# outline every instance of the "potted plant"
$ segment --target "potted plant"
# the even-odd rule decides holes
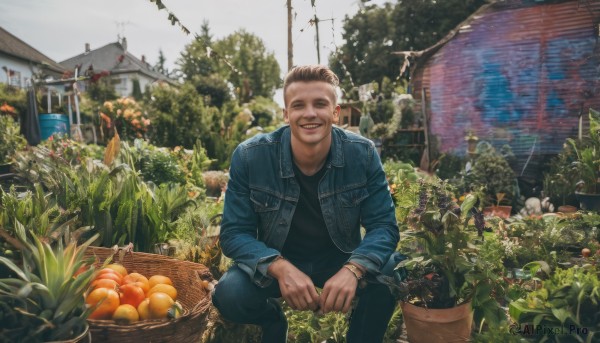
[[[472,169],[467,175],[467,181],[470,185],[472,190],[484,188],[484,196],[480,199],[484,205],[483,207],[493,207],[483,210],[487,213],[503,213],[508,210],[508,214],[513,209],[503,209],[493,208],[499,206],[502,201],[509,204],[514,200],[516,194],[518,194],[518,188],[513,170],[504,156],[496,151],[489,143],[483,141],[478,144],[478,153],[473,163]]]
[[[436,179],[432,179],[426,182],[421,179],[421,187],[418,197],[418,204],[409,214],[407,222],[409,229],[404,232],[404,240],[412,241],[410,256],[397,265],[394,282],[391,288],[400,300],[409,341],[414,342],[447,342],[466,341],[470,338],[474,309],[479,319],[485,317],[487,322],[499,323],[502,319],[502,312],[497,301],[491,294],[499,278],[484,261],[477,259],[478,248],[470,242],[475,233],[482,235],[485,223],[482,212],[475,206],[479,201],[474,194],[468,194],[460,206],[452,199],[453,195],[446,182]],[[477,231],[469,231],[467,226],[472,217]]]
[[[575,193],[580,203],[581,209],[600,211],[600,186],[598,181],[600,174],[600,112],[594,110],[590,108],[589,113],[589,117],[590,127],[588,140],[583,142],[578,142],[568,137],[567,141],[574,151],[576,155],[576,159],[573,163],[573,167],[576,172],[579,181],[576,184],[576,189]]]
[[[91,309],[86,308],[84,294],[94,273],[94,268],[89,268],[93,262],[93,258],[85,260],[84,253],[87,246],[97,239],[97,234],[80,246],[72,241],[63,246],[60,240],[54,248],[31,233],[26,234],[24,227],[16,222],[15,231],[23,258],[21,266],[4,257],[0,257],[0,263],[7,267],[12,275],[8,278],[0,279],[0,312],[3,316],[0,322],[0,341],[23,342],[77,341],[85,338],[88,328],[86,319]]]

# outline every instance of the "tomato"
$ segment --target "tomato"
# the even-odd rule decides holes
[[[139,287],[134,284],[125,284],[119,287],[120,293],[120,298],[121,304],[127,304],[131,305],[136,308],[145,298],[145,294],[142,288]]]
[[[164,293],[170,296],[173,300],[177,300],[177,291],[173,286],[166,284],[157,284],[148,291],[147,295],[148,295],[149,298],[153,293],[160,292]]]
[[[125,277],[128,273],[125,267],[121,264],[113,263],[115,264],[110,264],[105,267],[115,271],[123,277]]]
[[[151,318],[156,319],[162,319],[166,318],[169,310],[174,303],[174,301],[168,294],[157,292],[152,294],[149,298],[148,310]]]
[[[173,286],[173,284],[170,278],[162,275],[154,275],[148,280],[149,282],[149,286],[151,290],[155,285],[160,284],[165,284]]]
[[[117,282],[117,284],[121,285],[123,281],[123,279],[120,275],[115,272],[111,273],[105,273],[98,275],[94,280],[107,279],[113,280]]]
[[[137,309],[140,319],[144,320],[147,319],[151,319],[150,314],[148,306],[149,304],[149,300],[150,299],[146,298],[138,305]]]
[[[150,289],[148,279],[144,276],[142,274],[136,273],[131,273],[129,274],[123,278],[123,284],[128,284],[132,283],[135,284],[143,289],[145,293]]]
[[[112,316],[113,321],[114,320],[119,324],[129,324],[139,320],[139,315],[136,308],[129,304],[121,304],[115,311]]]
[[[94,311],[90,314],[89,319],[110,319],[117,308],[120,304],[119,295],[115,290],[104,288],[97,288],[88,294],[86,298],[86,304],[92,307],[95,307]]]
[[[109,279],[97,279],[92,282],[89,289],[104,288],[116,290],[118,288],[119,284],[115,280]]]

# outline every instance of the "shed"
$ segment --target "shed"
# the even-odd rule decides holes
[[[362,111],[356,106],[359,104],[351,103],[340,103],[341,109],[339,119],[339,125],[347,129],[358,133],[358,128]]]
[[[411,62],[411,88],[414,96],[425,106],[430,142],[440,152],[448,152],[461,155],[467,151],[465,137],[469,131],[498,147],[509,144],[518,159],[515,169],[518,175],[540,175],[531,161],[560,152],[567,137],[576,137],[581,117],[585,127],[588,108],[600,109],[600,2],[589,0],[536,0],[506,0],[492,2],[483,6],[433,47],[417,52],[396,52]]]

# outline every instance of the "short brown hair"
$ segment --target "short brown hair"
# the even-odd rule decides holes
[[[336,74],[330,69],[326,66],[322,65],[306,65],[302,66],[297,66],[292,68],[287,74],[284,79],[284,84],[283,88],[284,96],[284,102],[287,88],[290,84],[295,82],[299,82],[322,81],[330,84],[335,89],[339,84],[339,80]]]

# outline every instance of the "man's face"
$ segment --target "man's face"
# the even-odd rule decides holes
[[[333,86],[325,82],[319,81],[310,81],[308,82],[295,82],[290,84],[285,91],[286,108],[284,110],[284,121],[290,125],[293,141],[296,141],[305,146],[316,146],[320,144],[326,144],[329,149],[330,137],[333,124],[338,122],[340,109],[340,106],[336,105],[336,98]]]

